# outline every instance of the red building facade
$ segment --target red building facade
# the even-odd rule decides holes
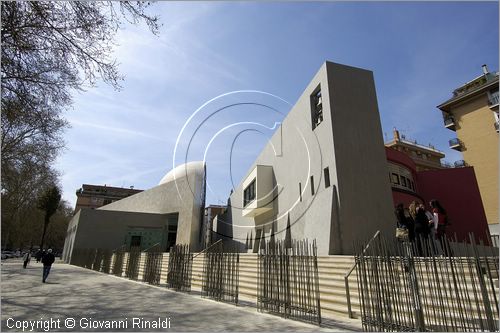
[[[401,202],[407,208],[413,200],[424,203],[429,210],[429,200],[435,199],[439,201],[446,210],[450,224],[447,229],[447,234],[452,237],[457,236],[458,240],[469,240],[469,232],[475,235],[477,241],[482,240],[487,244],[490,240],[487,222],[473,167],[447,168],[435,170],[417,171],[414,161],[404,153],[386,147],[386,154],[389,170],[389,177],[391,184],[394,206]]]

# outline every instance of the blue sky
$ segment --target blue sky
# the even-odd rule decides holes
[[[224,204],[231,188],[229,165],[231,160],[233,182],[237,185],[270,136],[275,123],[281,121],[290,108],[289,104],[272,96],[255,93],[242,93],[227,96],[208,104],[186,125],[174,160],[173,155],[175,144],[183,126],[193,113],[209,100],[224,93],[241,90],[259,90],[278,96],[293,105],[323,62],[327,60],[372,70],[374,74],[382,126],[386,139],[392,138],[392,128],[397,126],[406,136],[424,144],[431,143],[446,154],[446,161],[461,159],[460,153],[448,149],[448,142],[455,134],[443,127],[441,115],[436,106],[450,97],[453,89],[481,74],[481,65],[486,63],[491,71],[498,71],[498,2],[353,2],[276,3],[230,2],[158,2],[152,8],[160,15],[163,26],[159,36],[152,35],[145,26],[125,26],[118,32],[115,56],[125,77],[122,90],[118,92],[102,83],[84,92],[75,92],[73,105],[65,114],[71,125],[65,136],[67,148],[56,163],[62,174],[63,198],[74,205],[76,198],[75,192],[83,183],[146,189],[153,187],[172,167],[184,161],[188,140],[193,137],[186,160],[200,160],[206,155],[208,178],[207,204]],[[235,142],[231,159],[229,152],[235,135],[244,129],[245,125],[232,127],[217,136],[204,154],[208,142],[220,129],[236,121],[262,124],[249,126],[254,130],[242,132]],[[204,122],[205,118],[222,106],[241,101],[253,102],[269,105],[272,109],[254,105],[236,106],[219,112]],[[200,129],[192,136],[197,125]]]

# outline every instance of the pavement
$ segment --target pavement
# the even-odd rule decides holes
[[[32,261],[27,269],[23,269],[21,260],[9,259],[1,263],[1,331],[97,331],[110,332],[133,331],[172,331],[195,332],[237,331],[241,332],[268,331],[298,331],[302,332],[325,331],[355,331],[361,328],[333,320],[326,321],[321,327],[259,312],[252,306],[226,304],[200,297],[199,293],[184,293],[172,291],[160,286],[154,286],[121,278],[58,262],[54,264],[46,283],[42,283],[42,265]]]

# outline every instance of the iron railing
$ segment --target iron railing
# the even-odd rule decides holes
[[[345,286],[346,294],[346,299],[348,311],[349,318],[354,318],[352,310],[351,299],[350,295],[349,278],[350,276],[356,267],[357,265],[357,261],[355,261],[355,262],[351,267],[344,277]],[[372,242],[380,236],[380,230],[377,230],[373,237],[369,240],[364,249],[362,253],[366,252],[370,246]]]
[[[125,245],[124,245],[112,251],[114,252],[113,264],[112,273],[113,275],[121,277],[123,273],[123,264],[125,253]]]
[[[160,284],[161,268],[162,268],[163,254],[161,249],[161,245],[159,243],[146,250],[145,249],[146,255],[146,261],[144,270],[143,275],[143,282],[146,282],[150,284],[158,285]]]
[[[461,146],[461,142],[458,138],[454,138],[449,140],[449,144],[450,148],[456,147],[460,147]]]
[[[264,249],[260,249],[258,257],[258,279],[257,306],[259,311],[279,315],[285,318],[290,318],[315,323],[321,325],[321,312],[319,292],[319,282],[316,241],[310,244],[306,241],[292,241],[291,248],[287,248],[286,243],[282,241],[274,242],[270,241],[265,244]]]
[[[108,249],[101,250],[102,252],[102,264],[101,271],[107,274],[110,274],[111,270],[111,262],[113,253],[112,251]]]
[[[133,280],[137,280],[138,278],[139,270],[139,266],[141,255],[141,251],[140,247],[131,247],[129,253],[127,261],[127,265],[126,269],[125,274],[126,277]]]
[[[499,318],[498,299],[498,286],[494,284],[498,278],[498,248],[475,244],[474,236],[470,235],[469,243],[459,243],[443,238],[439,241],[431,239],[419,239],[414,242],[400,242],[394,239],[387,240],[382,238],[366,251],[360,251],[356,258],[356,266],[362,325],[365,331],[497,331]]]
[[[182,291],[189,292],[191,289],[191,279],[192,271],[193,255],[190,251],[189,245],[183,245],[179,244],[171,247],[169,255],[169,262],[167,278],[167,287],[173,289],[177,291]]]
[[[222,301],[237,304],[238,302],[239,282],[239,254],[233,249],[227,250],[221,241],[212,245],[206,252],[204,257],[203,274],[202,297],[208,297],[218,301]]]
[[[495,247],[499,247],[500,241],[500,235],[496,234],[494,234],[490,236],[490,244]]]

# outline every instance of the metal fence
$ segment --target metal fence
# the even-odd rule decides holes
[[[92,265],[92,269],[100,273],[102,266],[104,254],[104,250],[102,249],[95,249],[94,254],[94,259]]]
[[[219,242],[212,247],[207,249],[204,259],[203,270],[202,297],[206,297],[211,298],[217,301],[222,301],[237,304],[238,302],[239,282],[239,254],[233,249],[229,249],[225,248],[222,242]]]
[[[321,318],[319,288],[319,283],[316,241],[311,244],[306,241],[293,241],[290,247],[287,247],[285,242],[267,242],[264,249],[260,249],[258,257],[258,279],[257,306],[259,311],[275,314],[285,317],[314,323],[321,324]]]
[[[190,251],[189,245],[175,245],[171,247],[169,255],[169,261],[167,279],[167,287],[173,289],[177,291],[184,291],[189,292],[191,289],[191,279],[192,271],[193,255]]]
[[[101,271],[107,274],[110,274],[111,270],[111,262],[113,253],[112,251],[108,249],[101,250],[102,252],[102,262]]]
[[[123,271],[123,264],[125,252],[125,245],[123,245],[113,251],[114,256],[113,261],[112,274],[116,276],[120,276],[121,278]]]
[[[139,269],[139,264],[141,256],[141,251],[140,247],[132,247],[129,252],[125,274],[126,277],[133,280],[137,280],[138,279]]]
[[[356,268],[363,329],[367,331],[497,331],[499,318],[498,299],[498,248],[488,246],[476,245],[474,237],[470,234],[470,243],[453,242],[447,239],[436,241],[432,239],[420,239],[413,242],[401,242],[392,239],[388,240],[381,237],[363,252],[356,256]]]
[[[95,258],[96,249],[77,249],[73,251],[71,258],[71,264],[90,269],[92,269],[94,264]]]
[[[146,250],[146,261],[143,276],[143,281],[150,284],[159,285],[160,283],[161,270],[162,266],[163,255],[160,244],[156,244],[156,245]]]

